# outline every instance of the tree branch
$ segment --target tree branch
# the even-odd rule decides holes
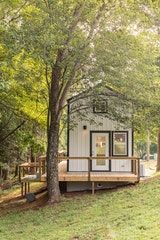
[[[62,84],[58,95],[59,99],[58,108],[60,112],[63,107],[68,91],[71,85],[73,84],[75,75],[77,70],[78,65],[80,65],[81,59],[81,53],[77,58],[74,65],[69,78],[64,85],[64,83],[62,83]],[[58,64],[60,67],[60,65],[64,59],[68,50],[68,46],[69,43],[71,38],[72,38],[72,33],[74,32],[75,28],[80,20],[81,15],[84,5],[84,3],[78,6],[79,5],[77,5],[73,14],[73,15],[75,18],[75,19],[71,24],[69,28],[69,34],[67,40],[66,40],[64,45],[67,46],[63,49],[61,51],[61,61],[59,61],[58,58],[58,53],[55,65],[59,62]],[[100,19],[103,11],[106,9],[106,4],[103,0],[103,2],[96,14],[95,18],[92,23],[90,29],[88,36],[85,43],[83,45],[80,50],[81,52],[86,49],[87,46],[89,45],[92,38],[94,34],[94,30],[95,30]],[[65,71],[63,72],[64,74],[65,72]],[[61,70],[62,71],[62,67]]]
[[[66,40],[65,40],[63,44],[66,47],[63,50],[62,60],[63,58],[63,61],[68,51],[68,47],[69,43],[71,40],[76,27],[77,27],[77,25],[79,22],[81,18],[81,15],[85,5],[85,0],[83,3],[77,4],[74,10],[72,18],[73,20],[68,28],[68,36]]]
[[[6,140],[9,136],[15,133],[21,126],[25,124],[26,120],[25,120],[22,122],[14,129],[3,138],[0,140],[0,144],[1,143]]]
[[[15,20],[19,18],[21,16],[19,14],[21,10],[25,7],[28,2],[28,0],[26,0],[18,9],[14,14],[14,18],[13,16],[8,22],[8,24]],[[1,21],[5,19],[6,16],[5,15],[0,19]],[[6,13],[9,15],[11,11],[12,13],[13,11],[13,10],[11,10]]]
[[[73,68],[69,79],[66,83],[63,89],[62,89],[59,101],[59,110],[60,110],[62,109],[65,102],[66,97],[69,89],[72,84],[73,81],[78,67],[78,61],[76,62],[75,63]]]
[[[7,128],[7,126],[9,123],[13,115],[13,114],[12,112],[6,123],[1,127],[0,131],[2,132],[2,131],[6,126]]]
[[[3,138],[0,140],[0,143],[7,139],[7,138],[13,134],[23,125],[28,121],[30,121],[28,119],[26,120],[24,120],[14,129]],[[48,109],[44,109],[35,119],[31,119],[34,121],[35,121]]]

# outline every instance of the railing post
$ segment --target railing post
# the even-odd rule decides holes
[[[92,195],[94,195],[95,191],[95,182],[92,182]]]
[[[135,160],[135,176],[137,173],[137,169],[138,171],[137,164],[137,160]]]
[[[88,181],[90,181],[90,167],[91,163],[90,165],[91,158],[89,156],[88,161]]]
[[[39,159],[39,178],[41,182],[42,171],[41,166],[42,168],[41,163],[41,159]]]
[[[138,158],[138,162],[137,160],[138,164],[138,167],[137,165],[138,171],[137,173],[138,177],[138,182],[140,179],[140,158]]]
[[[133,167],[132,171],[133,170],[132,172],[134,172],[132,173],[136,175],[137,173],[136,167],[137,163],[136,159],[132,159]]]
[[[23,166],[22,168],[22,172],[23,178],[25,175],[25,171]]]
[[[19,182],[21,182],[21,166],[19,166]]]
[[[25,190],[24,188],[25,194],[26,197],[27,189],[27,182],[24,183]]]
[[[23,188],[24,188],[24,184],[25,183],[21,182],[21,196],[25,195],[22,193],[24,193]]]
[[[46,170],[45,166],[46,162],[45,158],[42,162],[42,174],[44,174]]]

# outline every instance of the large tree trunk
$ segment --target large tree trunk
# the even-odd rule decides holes
[[[51,87],[49,95],[49,116],[47,117],[50,117],[49,122],[48,142],[47,155],[47,183],[49,203],[59,202],[60,200],[60,194],[58,176],[58,154],[59,136],[59,132],[61,113],[61,108],[59,104],[59,88],[61,77],[61,73],[62,69],[61,67],[62,55],[63,55],[61,51],[59,50],[57,54],[57,59],[52,69],[51,83]]]
[[[53,119],[51,119],[51,122],[49,132],[48,140],[47,159],[47,182],[48,194],[49,202],[52,203],[59,202],[60,200],[60,194],[58,176],[58,152],[59,134],[59,123]]]
[[[157,172],[160,171],[160,127],[158,130],[157,144],[157,166],[156,170]]]

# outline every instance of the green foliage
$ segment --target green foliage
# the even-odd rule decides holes
[[[135,149],[135,150],[139,157],[141,158],[145,157],[143,156],[146,155],[147,151],[147,145],[146,141],[143,140],[139,141],[141,140],[137,141],[136,140]],[[157,144],[152,142],[151,141],[150,148],[150,154],[153,155],[156,153],[157,153]]]

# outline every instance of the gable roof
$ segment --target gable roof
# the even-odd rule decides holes
[[[102,86],[100,89],[98,85],[97,85],[93,88],[91,88],[74,95],[74,96],[71,97],[67,100],[69,104],[69,102],[70,102],[78,100],[82,98],[86,98],[91,96],[95,96],[95,91],[97,94],[97,95],[106,96],[113,96],[120,97],[122,99],[127,100],[127,98],[125,98],[125,96],[112,88],[108,86],[103,87],[103,90],[101,90]],[[97,92],[98,89],[98,93]]]

